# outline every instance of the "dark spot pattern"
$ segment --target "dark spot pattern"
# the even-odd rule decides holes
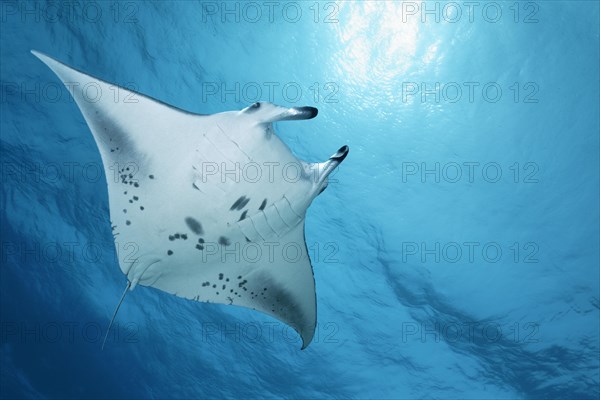
[[[167,254],[169,255],[169,256],[173,254],[173,251],[172,250],[168,250]]]
[[[226,283],[222,281],[230,282],[230,278],[226,277],[226,273],[219,273],[217,276],[218,280],[222,282],[219,284],[206,281],[201,284],[202,287],[212,287],[212,289],[216,289],[214,294],[218,296],[222,293],[223,294],[229,293],[236,297],[241,298],[242,294],[241,290],[239,293],[233,288],[228,288]],[[238,287],[246,293],[249,289],[245,286],[248,282],[246,279],[238,283]],[[250,292],[253,299],[259,295],[263,295],[266,288],[260,293]],[[233,297],[227,297],[231,304],[233,304]],[[241,280],[242,276],[238,276],[238,280]],[[199,299],[199,296],[196,297]]]
[[[195,219],[191,217],[187,217],[186,216],[185,221],[187,225],[190,229],[193,232],[198,235],[204,234],[201,223]]]
[[[241,215],[239,220],[238,222],[243,220],[245,219],[247,214],[247,210],[245,210]]]
[[[221,245],[225,246],[229,246],[231,243],[228,238],[224,237],[225,236],[220,236],[218,240],[218,243]]]
[[[251,199],[246,197],[246,196],[242,196],[236,200],[230,208],[230,211],[238,210],[242,210],[248,203],[250,200]]]
[[[267,199],[265,198],[261,204],[259,208],[260,211],[264,210],[266,206],[267,203]]]
[[[126,225],[131,225],[131,221],[129,220],[127,220],[126,223]]]
[[[236,200],[230,208],[230,211],[236,210],[241,202],[244,200],[245,196],[242,196]]]
[[[183,239],[181,240],[187,240],[188,237],[187,234],[175,233],[171,235],[169,235],[168,239],[171,241]]]
[[[154,175],[150,174],[152,175],[149,175],[149,179],[154,179]]]

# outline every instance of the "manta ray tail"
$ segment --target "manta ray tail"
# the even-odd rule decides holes
[[[128,282],[128,283],[123,293],[117,306],[111,319],[105,336],[102,345],[102,351],[104,347],[109,333],[115,318],[122,303],[127,293],[131,286],[131,282]]]

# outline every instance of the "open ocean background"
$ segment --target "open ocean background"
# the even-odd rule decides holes
[[[4,398],[508,398],[599,398],[599,372],[599,3],[595,1],[503,2],[449,3],[427,2],[428,14],[420,2],[150,2],[41,2],[3,1],[0,5],[2,217],[0,368],[0,395]],[[288,106],[310,105],[320,108],[316,120],[277,124],[276,131],[297,155],[308,161],[323,161],[345,143],[351,150],[329,187],[310,207],[306,221],[306,241],[314,250],[313,263],[317,289],[318,327],[314,342],[302,352],[297,334],[269,317],[244,309],[192,302],[141,286],[126,297],[104,352],[99,349],[108,322],[126,283],[114,256],[104,176],[97,176],[100,154],[80,112],[56,76],[30,53],[35,48],[87,73],[193,112],[211,113],[244,108],[258,99]]]

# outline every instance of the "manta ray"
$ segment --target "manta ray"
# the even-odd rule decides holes
[[[328,185],[328,176],[347,156],[349,147],[343,146],[325,162],[311,163],[298,159],[274,131],[273,122],[312,119],[318,114],[314,107],[285,108],[268,102],[258,102],[242,110],[205,115],[188,112],[139,93],[117,86],[74,69],[42,53],[32,50],[63,82],[76,102],[93,135],[102,159],[108,190],[110,219],[120,268],[128,283],[113,317],[113,321],[126,293],[138,285],[152,287],[190,300],[246,307],[269,315],[296,329],[302,340],[302,350],[310,344],[316,327],[316,297],[314,276],[304,236],[305,215],[310,204]],[[116,87],[120,96],[114,97]]]

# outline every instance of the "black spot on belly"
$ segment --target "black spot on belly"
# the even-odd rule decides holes
[[[170,235],[169,238],[170,241],[172,241],[176,238],[172,235]]]
[[[244,208],[248,203],[250,200],[250,198],[246,198],[239,206],[239,208],[240,210]]]
[[[201,225],[200,222],[195,219],[191,217],[187,217],[186,216],[185,221],[190,230],[196,234],[200,235],[204,233]]]
[[[240,204],[245,200],[245,196],[242,196],[236,200],[230,208],[230,211],[237,210],[237,209],[241,209]]]
[[[187,240],[188,236],[187,238],[187,234],[181,234],[181,238],[185,240]]]
[[[264,207],[265,209],[267,203],[267,199],[265,198],[261,204],[259,208],[259,210],[262,210],[260,211],[264,210]]]
[[[250,200],[250,198],[248,198],[245,196],[241,196],[240,198],[236,200],[230,208],[230,211],[238,210],[242,210],[248,203]]]
[[[177,239],[181,238],[180,237],[180,235],[181,234],[178,233],[174,234],[174,238]]]
[[[127,220],[126,223],[126,225],[130,225],[131,223],[131,221]]]
[[[241,221],[245,219],[247,214],[247,210],[245,210],[241,215],[239,221]]]
[[[154,179],[154,175],[149,175],[150,180],[151,179]]]
[[[196,249],[201,250],[205,249],[204,248],[204,246],[199,244],[197,244],[196,247]]]
[[[230,244],[230,243],[229,239],[223,236],[221,236],[218,241],[219,243],[220,244],[224,246],[229,246]]]
[[[173,251],[172,250],[168,250],[167,254],[169,255],[169,256],[173,254]]]
[[[223,278],[223,273],[220,273],[218,277],[219,280],[222,280]]]

